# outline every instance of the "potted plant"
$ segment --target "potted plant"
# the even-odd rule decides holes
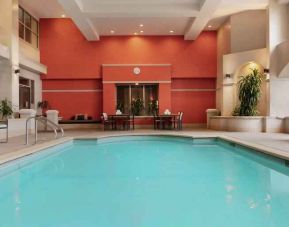
[[[37,108],[41,110],[41,114],[45,113],[50,107],[49,102],[44,100],[45,101],[39,101],[37,105]]]
[[[116,109],[117,110],[121,111],[123,114],[124,110],[124,106],[123,103],[118,103]]]
[[[142,99],[138,98],[139,99],[133,99],[131,105],[131,111],[133,115],[139,116],[144,108],[144,103]]]
[[[149,113],[152,115],[157,115],[159,110],[158,107],[158,100],[151,100],[150,104],[149,102],[148,110],[149,108]]]
[[[10,117],[11,117],[13,113],[12,104],[11,102],[6,99],[2,100],[1,99],[0,106],[0,113],[1,119],[6,120]]]
[[[240,103],[234,110],[233,112],[233,116],[254,116],[258,115],[258,111],[257,108],[261,95],[262,77],[262,73],[260,73],[258,69],[252,69],[252,71],[249,75],[241,77],[238,83],[238,96]]]

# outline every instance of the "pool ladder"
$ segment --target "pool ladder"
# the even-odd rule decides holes
[[[26,145],[29,145],[29,132],[28,123],[32,120],[34,119],[35,135],[34,134],[35,140],[35,144],[37,143],[38,139],[38,122],[41,122],[45,127],[47,131],[47,126],[49,126],[53,129],[55,136],[55,140],[58,136],[58,129],[61,133],[61,137],[65,136],[64,135],[64,131],[63,128],[56,124],[50,120],[43,116],[35,116],[27,118],[26,123]]]

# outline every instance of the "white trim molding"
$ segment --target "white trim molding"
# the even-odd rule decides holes
[[[153,66],[158,67],[158,66],[162,67],[166,66],[167,67],[172,65],[170,64],[102,64],[103,67],[123,67],[138,66]]]
[[[104,91],[101,89],[94,89],[88,90],[90,89],[84,90],[75,90],[71,89],[73,90],[44,90],[41,92],[46,93],[90,93],[90,92],[92,93],[97,92],[95,93],[102,92]]]
[[[129,84],[144,83],[154,84],[165,83],[169,83],[170,85],[171,81],[103,81],[103,84]]]
[[[172,92],[214,92],[217,90],[215,89],[171,89]]]

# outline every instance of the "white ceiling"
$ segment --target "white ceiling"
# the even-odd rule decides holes
[[[112,31],[114,31],[114,34],[121,35],[125,35],[132,34],[136,33],[144,35],[167,35],[171,30],[174,31],[173,35],[182,35],[184,34],[191,19],[183,17],[171,18],[152,18],[140,17],[132,19],[127,17],[117,18],[95,18],[91,19],[92,23],[97,29],[98,33],[104,36],[108,36],[112,35]],[[140,27],[141,24],[144,27]]]
[[[88,40],[99,40],[100,36],[117,35],[133,35],[136,33],[143,35],[184,35],[185,40],[195,40],[202,30],[216,30],[227,19],[229,15],[246,10],[261,9],[265,9],[268,4],[268,0],[48,0],[19,0],[21,5],[29,10],[38,18],[60,18],[64,14],[72,19]],[[145,25],[142,27],[138,26],[141,24]],[[115,33],[110,33],[112,29]],[[283,2],[288,0],[279,0]]]

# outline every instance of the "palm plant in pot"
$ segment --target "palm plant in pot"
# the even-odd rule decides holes
[[[249,75],[241,77],[238,83],[238,96],[240,103],[234,110],[233,113],[234,116],[254,116],[258,115],[258,112],[257,107],[260,100],[261,94],[262,79],[263,75],[258,69],[251,69],[252,71]]]
[[[151,100],[151,101],[148,106],[149,112],[149,113],[153,115],[157,115],[159,111],[158,106],[158,100]]]
[[[50,107],[49,102],[44,100],[43,101],[39,101],[37,104],[37,108],[40,109],[41,113],[41,115],[46,113],[46,112]]]
[[[11,102],[6,99],[2,100],[1,99],[0,106],[0,115],[1,119],[6,120],[10,117],[11,117],[13,113],[12,104]]]
[[[133,115],[139,116],[143,110],[144,108],[144,103],[142,99],[138,98],[133,100],[132,99],[131,107],[131,111]]]

